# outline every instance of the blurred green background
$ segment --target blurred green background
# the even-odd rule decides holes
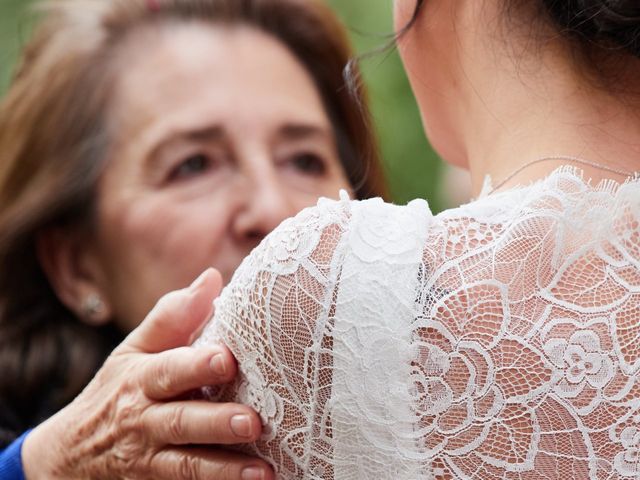
[[[442,164],[429,146],[424,136],[418,111],[396,50],[372,56],[362,62],[363,75],[371,96],[374,117],[393,199],[398,204],[417,197],[426,198],[434,211],[439,211],[452,203],[438,189],[443,169]],[[392,34],[392,2],[388,0],[328,0],[341,17],[351,34],[357,54],[369,53],[389,41],[385,36]],[[32,18],[28,9],[34,0],[0,0],[0,92],[4,92],[7,87],[14,64],[21,46],[28,37]]]

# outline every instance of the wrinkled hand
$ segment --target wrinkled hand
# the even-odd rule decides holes
[[[171,293],[162,298],[141,325],[115,350],[89,385],[72,403],[31,432],[23,445],[23,462],[27,479],[148,479],[217,479],[270,480],[274,474],[265,462],[210,446],[244,443],[256,440],[261,435],[261,423],[257,414],[247,406],[180,399],[184,394],[201,386],[225,383],[233,379],[237,368],[231,353],[223,346],[197,350],[188,346],[211,313],[212,299],[220,293],[221,281],[217,272],[208,269],[190,288]]]

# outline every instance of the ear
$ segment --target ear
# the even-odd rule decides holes
[[[42,232],[37,236],[36,243],[37,256],[41,266],[59,300],[81,320],[90,325],[99,326],[107,323],[111,320],[112,311],[105,292],[101,289],[103,274],[102,268],[97,255],[86,235],[72,229],[56,228],[51,228]]]

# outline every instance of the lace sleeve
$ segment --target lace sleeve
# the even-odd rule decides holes
[[[236,382],[222,389],[208,389],[207,397],[220,401],[237,401],[252,406],[261,416],[266,429],[262,438],[246,450],[271,462],[281,479],[322,479],[399,478],[426,478],[424,462],[417,462],[419,443],[415,441],[415,414],[409,409],[411,394],[406,386],[411,373],[412,351],[408,326],[415,314],[415,296],[426,229],[431,218],[426,202],[417,201],[404,208],[386,204],[378,199],[354,203],[344,198],[339,202],[325,200],[280,225],[243,263],[216,303],[216,315],[196,344],[221,340],[229,346],[239,362],[240,374]]]

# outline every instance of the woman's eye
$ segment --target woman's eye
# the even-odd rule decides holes
[[[198,175],[211,167],[212,163],[210,157],[205,154],[194,154],[185,159],[171,171],[169,180],[176,180],[183,179]]]
[[[295,168],[306,174],[315,175],[321,175],[325,173],[327,169],[324,159],[318,155],[311,153],[303,153],[295,155],[292,159],[292,162]]]

